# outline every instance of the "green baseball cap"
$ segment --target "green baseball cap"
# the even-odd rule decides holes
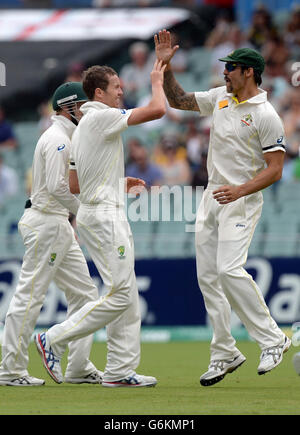
[[[241,48],[234,51],[227,56],[219,59],[220,61],[227,62],[235,63],[251,67],[255,70],[262,74],[264,70],[265,64],[264,57],[263,59],[262,55],[255,50],[250,48]]]
[[[52,106],[55,112],[59,109],[62,105],[67,106],[74,103],[74,102],[78,102],[87,101],[88,99],[83,89],[81,82],[66,82],[59,86],[56,90],[53,95],[52,102]]]

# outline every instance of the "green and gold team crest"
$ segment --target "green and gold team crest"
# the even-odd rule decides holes
[[[248,126],[249,127],[253,122],[252,116],[251,114],[247,114],[243,116],[241,120],[241,126],[244,127]]]
[[[125,258],[125,246],[122,245],[118,247],[119,258],[121,259]]]
[[[56,259],[57,254],[55,253],[51,253],[50,255],[50,259],[48,263],[50,266],[54,266],[54,263]]]

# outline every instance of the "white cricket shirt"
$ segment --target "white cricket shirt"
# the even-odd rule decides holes
[[[80,203],[76,196],[70,193],[68,175],[69,177],[69,163],[71,142],[71,138],[76,126],[69,120],[65,117],[60,115],[51,117],[53,123],[42,135],[37,144],[34,154],[32,168],[32,189],[30,198],[32,203],[32,208],[47,213],[69,216],[69,211],[76,215]]]
[[[259,88],[259,94],[239,104],[233,94],[226,92],[226,86],[211,89],[206,92],[195,92],[195,97],[199,107],[201,116],[212,115],[212,125],[211,129],[207,165],[209,180],[211,184],[221,185],[225,184],[234,185],[240,185],[251,179],[265,167],[264,153],[280,150],[285,151],[284,129],[280,118],[273,107],[267,100],[267,93]]]
[[[84,204],[103,204],[117,206],[124,204],[124,188],[119,181],[124,179],[124,157],[123,144],[121,136],[121,132],[128,127],[127,122],[132,110],[112,108],[100,102],[91,101],[82,105],[80,109],[84,114],[72,138],[71,162],[70,169],[76,169],[80,188],[80,202]]]

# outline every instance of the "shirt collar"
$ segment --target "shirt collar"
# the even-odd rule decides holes
[[[71,138],[76,126],[73,122],[64,116],[60,115],[53,115],[51,118],[54,124],[55,123],[59,124],[65,131],[67,135]]]
[[[97,101],[88,101],[81,106],[80,110],[81,110],[83,114],[85,114],[91,109],[95,109],[99,110],[111,108],[109,106],[101,102]]]
[[[260,88],[258,88],[259,92],[258,94],[253,97],[250,98],[250,99],[240,102],[238,102],[237,98],[231,93],[227,93],[228,96],[232,98],[232,100],[236,102],[238,104],[243,104],[247,102],[247,103],[254,104],[259,104],[263,103],[267,101],[267,92]]]

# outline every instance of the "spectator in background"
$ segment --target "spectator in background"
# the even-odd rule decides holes
[[[281,107],[280,96],[284,94],[286,89],[290,87],[289,86],[285,81],[285,85],[284,87],[280,86],[276,86],[278,83],[277,79],[267,76],[264,75],[264,77],[261,85],[262,89],[266,91],[268,96],[268,101],[273,105],[276,110],[276,111],[280,112],[281,111]]]
[[[287,142],[290,151],[294,153],[299,153],[300,139],[300,87],[293,87],[287,95],[285,99],[287,104],[285,109],[281,115],[284,123]]]
[[[126,161],[126,167],[133,163],[135,163],[135,159],[136,149],[144,145],[142,143],[137,137],[131,137],[127,140],[126,147],[127,154]]]
[[[15,150],[18,148],[18,144],[12,127],[10,123],[6,120],[5,115],[4,109],[0,106],[0,149],[3,150],[10,149]]]
[[[286,26],[283,36],[286,43],[290,51],[292,58],[296,60],[300,58],[300,5],[295,5],[295,7],[291,14]]]
[[[141,129],[145,130],[153,135],[153,133],[158,135],[162,131],[168,130],[177,131],[179,126],[182,121],[184,117],[180,111],[171,107],[166,100],[166,113],[164,117],[159,119],[154,120],[148,123],[141,125]],[[137,106],[142,107],[148,104],[151,99],[151,90],[149,90],[149,93],[139,100]]]
[[[252,17],[252,21],[249,32],[248,39],[255,49],[260,50],[265,43],[270,39],[278,35],[277,29],[272,22],[272,16],[269,12],[264,5],[260,5],[254,12]]]
[[[208,182],[207,161],[207,150],[206,150],[201,153],[201,162],[198,168],[193,175],[192,182],[192,187],[195,188],[198,186],[203,186],[205,190],[207,186]]]
[[[155,159],[157,164],[161,170],[163,175],[162,184],[171,186],[174,185],[188,185],[191,181],[191,172],[186,156],[186,151],[180,147],[176,136],[167,136],[162,139],[160,150],[156,152]]]
[[[261,53],[265,60],[266,65],[265,70],[265,74],[271,77],[282,77],[285,79],[287,78],[287,74],[286,65],[289,59],[289,52],[288,48],[285,43],[283,38],[278,35],[272,35],[263,45],[261,48]]]
[[[52,117],[54,113],[52,109],[51,104],[51,103],[46,101],[41,103],[38,107],[38,111],[39,117],[38,126],[40,134],[42,134],[50,127],[52,123],[51,118]]]
[[[136,42],[130,46],[129,51],[131,59],[131,63],[124,65],[120,72],[120,78],[124,87],[124,102],[126,107],[129,108],[136,107],[139,99],[143,94],[147,93],[150,86],[150,74],[152,70],[153,64],[150,59],[148,46],[143,42]]]
[[[12,197],[18,193],[19,183],[17,174],[14,169],[7,166],[3,163],[3,158],[0,154],[0,211],[5,205],[6,200]]]
[[[212,49],[220,44],[222,44],[227,38],[228,33],[230,29],[231,23],[231,21],[229,15],[226,11],[221,11],[217,17],[215,25],[205,41],[205,47]]]
[[[296,177],[296,168],[295,168],[297,160],[298,155],[288,149],[287,149],[285,154],[284,167],[283,165],[282,177],[280,181],[281,182],[289,182],[293,181]]]
[[[298,181],[299,183],[300,181],[300,157],[298,156],[297,156],[294,161],[294,173],[293,171],[294,180]]]
[[[207,151],[209,142],[209,129],[205,128],[201,128],[199,118],[193,116],[187,119],[187,130],[184,135],[183,140],[186,145],[187,158],[192,171],[193,172],[197,171],[201,167],[202,163],[202,156],[203,152]]]
[[[132,161],[126,168],[126,177],[133,177],[143,179],[146,183],[146,188],[149,189],[153,186],[161,186],[163,178],[163,174],[159,167],[155,163],[150,162],[146,148],[141,145],[136,147],[135,146],[132,156]]]
[[[65,82],[81,82],[82,80],[82,75],[85,68],[84,64],[80,62],[73,62],[75,63],[71,63],[68,69],[66,79],[65,77]]]

